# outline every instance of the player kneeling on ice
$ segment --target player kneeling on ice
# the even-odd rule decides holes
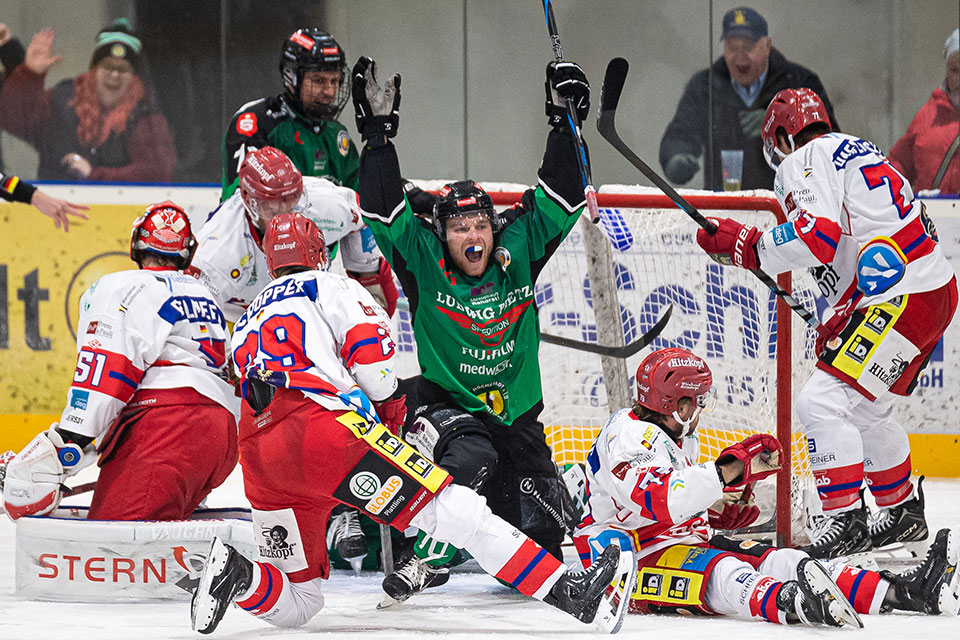
[[[4,507],[10,518],[51,513],[60,503],[64,481],[95,461],[101,468],[87,519],[96,520],[179,520],[188,518],[208,493],[224,481],[238,461],[236,417],[239,407],[226,362],[228,338],[224,316],[207,289],[182,271],[189,266],[196,244],[187,215],[178,205],[168,201],[150,206],[133,224],[129,256],[141,268],[104,275],[80,297],[77,337],[78,359],[66,406],[58,423],[39,434],[5,466],[0,462]]]
[[[718,228],[714,235],[700,229],[696,241],[716,262],[774,274],[808,267],[830,307],[818,331],[816,368],[796,399],[797,416],[809,441],[811,464],[826,522],[814,542],[804,549],[816,558],[833,558],[889,545],[922,541],[928,537],[922,490],[911,481],[910,449],[906,431],[894,414],[895,397],[912,394],[932,353],[955,313],[958,297],[955,273],[937,242],[935,229],[905,178],[893,168],[874,143],[833,131],[822,100],[810,89],[786,89],[778,93],[767,108],[761,135],[767,160],[776,171],[775,192],[788,221],[765,232],[730,219],[713,219]],[[870,524],[858,492],[865,481],[881,512]]]
[[[740,541],[715,534],[714,530],[748,527],[760,514],[750,498],[754,482],[776,472],[782,450],[778,440],[767,434],[755,434],[722,450],[716,461],[698,464],[699,443],[696,429],[701,415],[712,404],[712,375],[704,360],[686,350],[672,347],[648,354],[637,370],[637,404],[614,414],[602,429],[587,459],[588,511],[574,535],[574,542],[584,563],[605,546],[615,541],[638,554],[638,585],[630,604],[630,611],[638,613],[680,612],[762,619],[770,622],[862,626],[857,613],[879,613],[895,609],[932,613],[957,612],[958,579],[956,568],[960,551],[960,531],[944,529],[939,534],[919,569],[902,576],[863,570],[835,561],[825,566],[797,549],[778,549],[756,541]]]
[[[206,634],[214,630],[231,602],[277,627],[300,627],[323,607],[321,582],[330,572],[324,533],[331,508],[346,503],[380,522],[402,529],[413,525],[438,539],[467,549],[484,569],[527,595],[543,600],[588,623],[596,619],[612,630],[625,610],[603,597],[611,582],[631,584],[635,563],[612,544],[587,571],[574,573],[513,526],[493,515],[483,499],[467,487],[452,485],[449,474],[426,459],[395,434],[406,416],[402,398],[395,397],[394,346],[386,313],[357,282],[322,270],[325,258],[323,237],[312,221],[298,214],[280,214],[271,220],[263,241],[267,264],[275,279],[254,300],[235,325],[233,359],[242,378],[246,420],[241,421],[240,447],[246,494],[252,504],[259,560],[252,563],[228,545],[215,538],[191,605],[192,628]]]

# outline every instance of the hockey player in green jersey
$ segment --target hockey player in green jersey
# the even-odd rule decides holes
[[[222,144],[222,202],[235,191],[239,167],[248,152],[268,146],[276,147],[285,153],[304,176],[325,178],[339,185],[357,190],[358,153],[344,126],[337,119],[350,95],[344,51],[329,33],[316,29],[298,29],[284,42],[279,66],[285,89],[282,94],[249,102],[236,111],[228,126]]]
[[[368,224],[409,299],[422,376],[409,391],[405,439],[450,472],[455,483],[471,486],[485,496],[493,512],[519,528],[559,559],[565,530],[563,491],[539,417],[543,407],[538,349],[540,336],[534,290],[537,278],[552,254],[574,226],[585,203],[572,133],[565,123],[564,99],[571,97],[582,120],[589,110],[589,86],[580,66],[570,62],[550,63],[547,68],[546,109],[551,125],[537,185],[507,212],[496,214],[489,195],[470,179],[446,185],[435,205],[432,224],[420,221],[405,196],[397,154],[391,139],[397,132],[400,76],[394,76],[380,89],[373,60],[362,56],[353,70],[352,89],[358,127],[364,142],[360,160],[360,203]],[[400,569],[384,579],[384,590],[395,600],[403,600],[428,586],[440,585],[448,579],[444,568],[427,564],[416,555],[401,559]],[[515,219],[508,227],[501,224],[505,217]]]

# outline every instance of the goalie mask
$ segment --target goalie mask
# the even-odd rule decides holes
[[[642,361],[636,372],[637,390],[637,400],[640,405],[656,413],[671,416],[682,425],[685,433],[689,432],[690,426],[703,411],[709,411],[715,403],[715,395],[712,391],[712,373],[704,360],[686,349],[678,348],[668,348],[653,352]],[[683,397],[692,398],[695,407],[693,414],[686,420],[681,419],[679,412],[679,403]]]
[[[275,216],[269,223],[263,241],[263,247],[269,271],[272,277],[276,278],[278,270],[284,267],[303,267],[311,270],[324,268],[327,262],[324,236],[313,221],[300,213],[285,213]]]
[[[245,156],[238,173],[240,194],[248,217],[255,226],[262,231],[275,215],[303,210],[306,205],[301,174],[286,155],[275,147],[265,147],[250,152]]]
[[[333,120],[338,117],[345,105],[350,94],[345,52],[329,33],[315,28],[298,29],[283,43],[279,67],[287,98],[300,113],[315,123],[324,120]],[[303,103],[301,93],[305,71],[330,71],[339,73],[339,83],[333,102],[318,104],[308,108]]]
[[[149,205],[143,214],[134,221],[132,229],[130,247],[130,258],[141,266],[145,252],[174,259],[176,269],[183,270],[189,266],[197,247],[197,242],[192,232],[189,218],[183,209],[169,200],[160,203]]]
[[[440,191],[439,196],[434,205],[433,214],[435,230],[441,241],[446,241],[446,221],[455,216],[469,217],[479,214],[487,215],[495,235],[502,227],[501,220],[494,208],[492,200],[488,194],[475,182],[471,180],[465,180],[444,185]]]
[[[783,128],[792,150],[797,149],[793,138],[806,127],[815,123],[823,123],[830,127],[830,120],[823,102],[813,90],[806,88],[784,89],[776,94],[767,109],[761,131],[764,156],[769,166],[775,171],[786,156],[778,147],[777,131]]]

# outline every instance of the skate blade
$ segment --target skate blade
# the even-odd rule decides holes
[[[347,561],[353,570],[355,575],[357,576],[361,575],[362,565],[365,558],[366,554],[365,555],[347,559]]]
[[[384,594],[384,598],[377,604],[377,610],[384,610],[393,607],[402,603],[404,601],[397,600],[388,595]]]
[[[848,625],[863,628],[863,623],[860,617],[839,588],[819,562],[814,561],[805,563],[803,570],[806,580],[813,589],[820,594],[827,593],[832,599],[829,605],[829,614],[843,626]]]
[[[636,587],[637,573],[637,562],[633,551],[621,549],[617,569],[611,584],[602,597],[594,622],[600,630],[610,634],[615,634],[620,630],[629,607],[632,594]]]
[[[210,628],[216,605],[216,599],[210,596],[211,581],[225,569],[229,554],[219,537],[214,537],[196,589],[191,600],[191,625],[193,630],[202,633],[209,633],[214,629]]]
[[[954,528],[949,533],[947,548],[947,572],[953,576],[941,586],[939,597],[939,607],[943,614],[955,616],[960,615],[960,574],[957,570],[960,563],[960,529]]]

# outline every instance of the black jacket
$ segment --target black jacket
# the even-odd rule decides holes
[[[723,57],[719,58],[712,66],[713,108],[713,142],[712,157],[704,165],[704,189],[723,190],[721,150],[742,149],[744,153],[743,162],[742,189],[773,189],[774,173],[764,159],[760,136],[747,137],[743,134],[740,119],[742,112],[754,109],[765,110],[774,96],[782,89],[807,87],[814,90],[823,100],[835,131],[840,131],[833,109],[819,77],[809,69],[789,61],[775,48],[770,51],[767,76],[758,97],[752,107],[747,107],[732,86],[730,73]],[[708,115],[708,86],[709,70],[705,69],[696,73],[687,84],[676,111],[661,140],[659,158],[662,168],[676,154],[685,153],[700,156],[707,147]]]

